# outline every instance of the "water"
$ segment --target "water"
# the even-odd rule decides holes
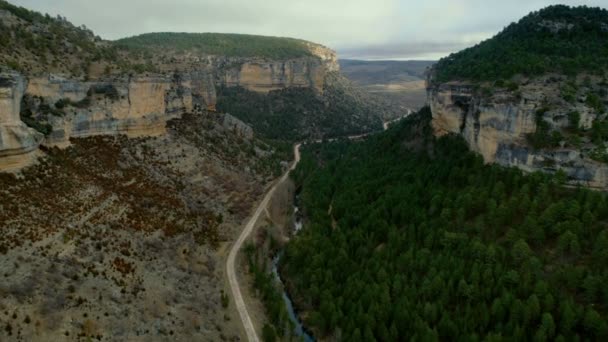
[[[284,302],[290,319],[294,324],[294,336],[299,337],[306,342],[315,342],[315,339],[308,333],[307,333],[294,308],[293,303],[291,299],[284,289],[282,296]],[[278,266],[282,253],[280,253],[274,257],[272,267],[272,271],[277,281],[280,282],[283,289],[285,288],[281,278],[278,271]]]
[[[283,289],[282,297],[288,312],[289,318],[294,324],[294,335],[306,342],[315,342],[314,337],[308,333],[306,331],[295,310],[291,299],[285,290],[284,284],[278,272],[278,265],[283,252],[279,252],[273,259],[272,266],[272,272],[276,279],[281,285]],[[299,200],[297,195],[294,207],[294,234],[296,234],[303,228],[302,216],[298,206]]]
[[[294,206],[294,234],[296,234],[302,229],[303,225],[301,214],[298,206]]]

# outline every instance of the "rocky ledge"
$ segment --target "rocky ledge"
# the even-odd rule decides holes
[[[0,169],[9,170],[20,168],[31,163],[36,150],[43,138],[42,134],[27,126],[20,120],[19,112],[20,114],[21,97],[25,89],[26,81],[22,76],[14,72],[4,72],[0,74]]]
[[[522,80],[508,84],[476,84],[464,82],[434,83],[431,76],[427,83],[428,100],[433,116],[433,125],[436,135],[451,133],[461,135],[473,151],[480,153],[486,162],[516,167],[528,172],[541,171],[554,173],[560,170],[566,174],[569,183],[604,190],[608,190],[608,169],[605,145],[592,141],[593,127],[602,124],[606,116],[601,108],[606,96],[604,89],[605,80],[587,76],[574,79],[559,75],[549,75],[531,80]]]
[[[262,58],[237,58],[217,56],[183,56],[172,65],[166,65],[160,73],[116,76],[110,75],[88,80],[70,78],[52,74],[25,76],[13,71],[3,72],[0,76],[0,170],[15,170],[31,163],[37,153],[39,145],[65,147],[70,144],[70,138],[103,135],[125,134],[131,137],[154,136],[165,134],[167,121],[198,109],[214,111],[217,100],[216,88],[221,86],[228,87],[241,87],[248,90],[261,93],[293,87],[311,88],[317,93],[322,93],[327,74],[339,69],[335,52],[319,45],[309,44],[313,56],[282,60],[270,60]],[[37,130],[28,127],[24,121]]]

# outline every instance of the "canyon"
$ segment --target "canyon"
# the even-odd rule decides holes
[[[309,44],[316,56],[283,60],[270,60],[258,58],[197,57],[195,70],[176,70],[171,73],[111,76],[92,80],[76,79],[54,74],[26,76],[13,71],[2,73],[0,87],[2,102],[0,113],[0,128],[3,132],[0,147],[0,170],[19,169],[30,164],[40,144],[46,147],[68,147],[71,139],[101,135],[125,134],[130,137],[158,136],[165,133],[167,121],[197,110],[214,112],[217,101],[216,86],[237,87],[262,94],[281,89],[294,87],[309,88],[322,95],[326,74],[339,70],[335,52],[320,46]],[[47,126],[47,135],[44,139],[41,134],[27,127],[20,119],[19,114],[24,113]]]

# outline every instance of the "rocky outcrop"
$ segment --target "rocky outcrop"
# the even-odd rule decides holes
[[[237,136],[242,137],[246,139],[253,139],[254,133],[252,127],[246,124],[242,121],[228,113],[224,114],[222,124],[224,128],[233,131]]]
[[[559,91],[563,88],[565,79],[558,76],[549,76],[522,82],[516,90],[496,88],[484,91],[482,87],[467,83],[455,82],[434,85],[431,79],[428,83],[428,100],[433,116],[432,124],[436,135],[451,133],[462,135],[472,150],[481,154],[485,162],[516,167],[529,172],[538,171],[555,172],[560,169],[567,174],[570,184],[579,184],[598,189],[608,189],[608,165],[590,158],[591,148],[584,139],[579,146],[573,146],[567,142],[565,137],[557,137],[562,140],[554,147],[534,149],[531,145],[528,138],[537,131],[537,120],[543,120],[552,132],[563,132],[569,129],[568,113],[577,112],[580,116],[580,128],[584,130],[591,127],[593,121],[599,117],[599,113],[585,103],[584,97],[572,102],[565,101]]]
[[[26,126],[20,119],[19,113],[20,113],[21,98],[25,90],[26,84],[24,77],[14,72],[2,72],[0,75],[0,170],[8,170],[20,168],[31,163],[39,144],[43,138],[41,134]]]
[[[44,144],[55,146],[67,146],[70,138],[110,134],[125,134],[130,137],[153,136],[165,133],[165,126],[167,121],[193,109],[193,102],[191,80],[183,77],[153,76],[127,77],[116,79],[91,82],[81,82],[52,76],[32,79],[29,83],[26,93],[29,98],[38,99],[33,106],[34,111],[40,111],[40,105],[58,107],[63,100],[62,112],[49,114],[47,120],[52,129]]]
[[[3,73],[0,79],[1,110],[0,115],[0,164],[6,164],[1,169],[18,168],[28,163],[41,142],[47,146],[67,147],[70,143],[70,138],[76,138],[103,135],[125,134],[130,137],[155,136],[165,134],[167,121],[197,109],[215,110],[217,100],[216,87],[240,87],[254,92],[263,93],[293,87],[310,88],[321,95],[327,74],[339,68],[335,52],[319,45],[309,44],[313,56],[282,60],[271,60],[259,58],[231,58],[219,56],[185,56],[186,60],[174,60],[175,66],[167,65],[165,71],[158,74],[107,76],[92,80],[80,80],[59,75],[49,74],[27,78],[15,72]],[[26,126],[20,119],[21,103],[29,118],[45,127],[48,131],[44,142],[41,134]],[[244,137],[252,136],[251,128],[245,129],[246,125],[235,124],[235,120],[227,120],[225,124],[237,128]]]
[[[222,73],[220,82],[226,86],[240,86],[248,90],[265,93],[270,91],[283,89],[289,87],[305,87],[312,88],[321,93],[323,90],[325,75],[333,66],[326,68],[321,60],[316,58],[301,58],[284,61],[250,60],[236,59],[228,60],[233,66],[225,69]]]

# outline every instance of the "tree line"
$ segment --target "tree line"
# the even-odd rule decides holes
[[[427,108],[383,134],[377,135],[362,143],[343,141],[306,147],[294,178],[302,188],[302,201],[306,219],[305,228],[287,246],[282,267],[283,273],[296,289],[293,297],[317,336],[347,341],[379,341],[456,339],[497,341],[502,339],[525,340],[602,340],[608,338],[607,314],[608,305],[608,244],[608,202],[605,194],[581,188],[566,188],[564,174],[524,174],[516,169],[484,164],[481,157],[469,151],[464,141],[459,136],[433,137],[430,128],[431,111]]]

